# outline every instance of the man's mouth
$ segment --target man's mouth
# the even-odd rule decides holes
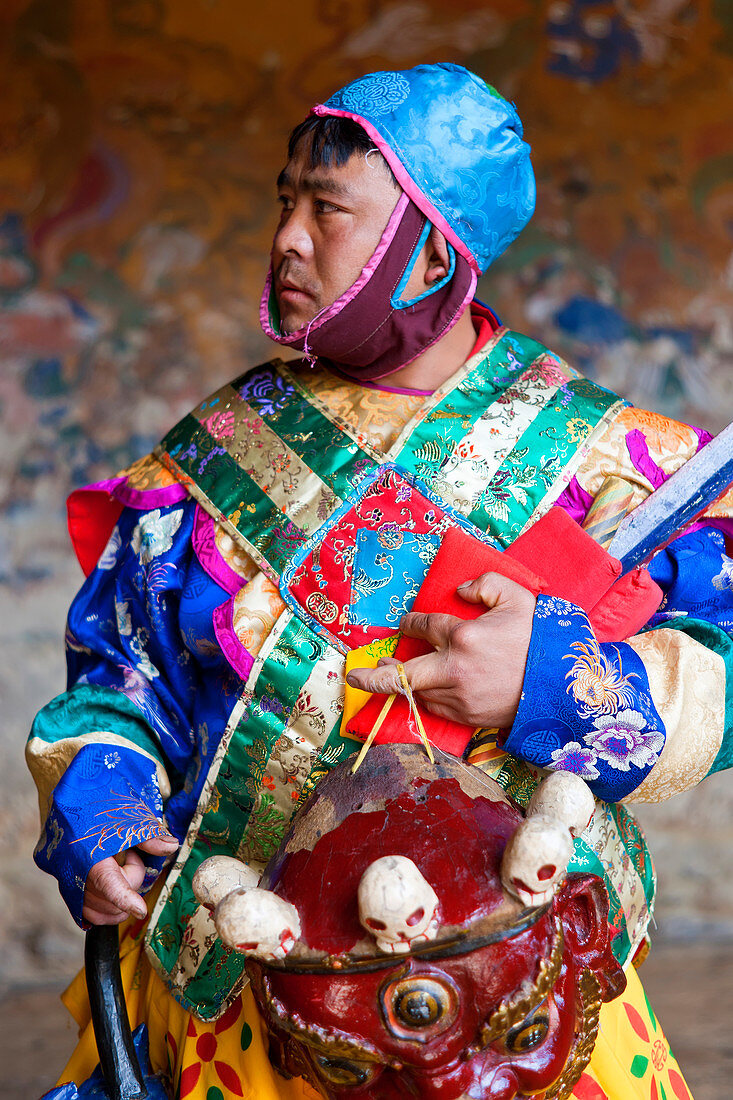
[[[313,298],[312,294],[296,283],[288,279],[276,279],[276,291],[279,299],[294,302]]]

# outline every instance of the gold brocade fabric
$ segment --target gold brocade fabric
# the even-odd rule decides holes
[[[725,698],[726,669],[723,657],[694,639],[677,630],[661,629],[629,639],[629,644],[644,662],[654,703],[664,723],[667,735],[660,759],[644,781],[625,802],[658,802],[696,786],[708,774],[723,741],[725,716],[721,700]]]
[[[332,418],[361,441],[365,441],[377,452],[386,453],[397,440],[403,428],[425,402],[425,396],[420,394],[399,394],[366,388],[348,380],[338,378],[324,368],[316,367],[312,372],[300,374],[300,379],[319,399]]]
[[[150,454],[142,457],[122,472],[126,478],[130,488],[140,491],[166,488],[176,483],[176,478],[152,455]]]
[[[233,627],[239,641],[253,657],[257,656],[280,615],[284,612],[286,606],[273,582],[262,573],[258,571],[254,578],[233,597]]]
[[[674,473],[681,465],[695,454],[699,445],[699,438],[693,428],[655,413],[633,407],[627,407],[620,412],[604,433],[588,451],[576,474],[580,486],[593,497],[597,495],[607,477],[623,478],[634,492],[629,507],[636,507],[655,487],[636,467],[629,452],[626,437],[628,432],[639,430],[644,436],[651,461],[668,475]]]

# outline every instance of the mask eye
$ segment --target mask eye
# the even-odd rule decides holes
[[[505,1036],[504,1045],[509,1052],[516,1054],[523,1054],[534,1049],[542,1044],[548,1035],[550,1024],[549,1017],[545,1008],[541,1007],[519,1024],[512,1028]]]
[[[371,1063],[354,1061],[349,1059],[328,1056],[320,1054],[313,1054],[313,1059],[320,1076],[331,1084],[341,1087],[361,1087],[372,1081],[377,1073],[378,1067]]]
[[[393,1000],[393,1007],[395,1015],[405,1026],[419,1029],[431,1026],[440,1020],[445,1010],[444,998],[436,994],[433,989],[417,987],[399,992]]]
[[[419,974],[391,980],[379,991],[383,1015],[389,1031],[398,1038],[411,1039],[421,1042],[426,1042],[452,1024],[456,1017],[458,1000],[456,992],[448,982],[426,974]]]

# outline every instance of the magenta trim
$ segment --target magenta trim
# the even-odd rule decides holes
[[[192,538],[193,548],[198,561],[208,576],[230,595],[237,593],[247,582],[227,564],[216,545],[215,536],[215,521],[198,503],[195,511]]]
[[[141,509],[148,509],[152,507],[163,507],[180,502],[188,497],[188,493],[185,487],[181,483],[157,489],[143,490],[134,489],[127,485],[123,485],[114,495],[124,504],[131,507]]]
[[[214,609],[213,616],[213,623],[215,636],[229,664],[245,682],[254,663],[254,657],[238,639],[233,626],[233,596],[228,600]]]
[[[323,103],[312,107],[311,114],[348,118],[358,123],[372,139],[390,166],[399,183],[415,204],[446,237],[468,262],[477,275],[481,275],[481,270],[476,259],[470,249],[460,238],[444,217],[418,187],[393,149],[372,123],[358,114],[341,109],[328,108]]]
[[[573,476],[567,486],[556,500],[555,505],[564,511],[576,522],[581,525],[587,514],[593,502],[593,497],[581,487],[576,477]]]
[[[274,332],[270,323],[269,316],[269,302],[272,285],[272,259],[271,259],[267,274],[263,292],[260,300],[259,315],[261,328],[267,336],[278,341],[285,342],[286,338]]]
[[[633,429],[626,433],[625,440],[628,452],[633,465],[637,471],[648,480],[654,489],[659,488],[670,476],[654,461],[649,453],[646,437],[640,429]]]
[[[79,488],[74,492],[105,492],[125,506],[140,510],[145,510],[156,507],[163,507],[177,503],[187,498],[188,493],[185,487],[180,483],[157,489],[140,490],[129,487],[126,476],[120,476],[102,480]]]
[[[270,324],[269,315],[269,302],[272,284],[272,263],[269,268],[260,304],[260,323],[266,335],[283,345],[290,345],[299,341],[311,332],[318,329],[343,308],[355,297],[371,278],[393,239],[409,201],[409,197],[404,192],[400,196],[376,248],[357,279],[347,290],[328,307],[319,312],[309,323],[293,333],[285,335],[275,332]]]
[[[729,554],[733,546],[733,519],[726,517],[720,517],[718,518],[703,518],[692,523],[681,531],[675,538],[680,537],[705,528],[714,528],[722,532],[726,541],[726,550]],[[674,545],[674,540],[669,545],[666,549]]]

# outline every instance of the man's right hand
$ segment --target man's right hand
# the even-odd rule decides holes
[[[117,857],[108,857],[93,865],[86,880],[82,917],[88,923],[94,925],[110,925],[119,924],[130,916],[144,918],[147,914],[147,907],[139,891],[145,877],[145,866],[138,850],[157,856],[169,856],[175,853],[180,844],[171,834],[166,834],[142,842],[134,848],[126,850]]]

